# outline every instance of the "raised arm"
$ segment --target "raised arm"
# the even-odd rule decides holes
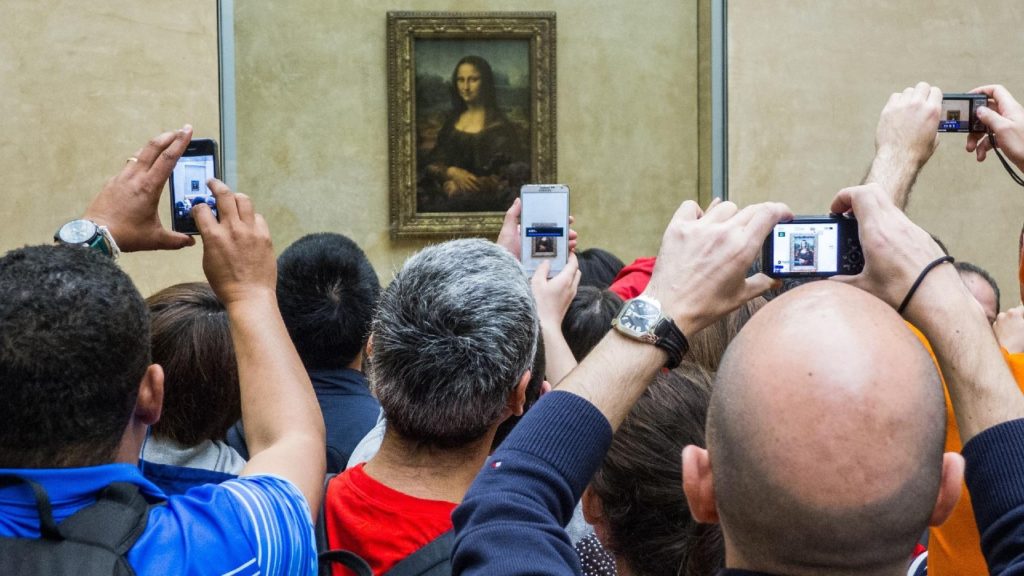
[[[903,316],[925,334],[937,358],[949,392],[964,448],[962,452],[966,462],[966,478],[986,560],[992,574],[1000,574],[1009,566],[1019,566],[1024,559],[1024,551],[1017,528],[1024,519],[1024,485],[1017,472],[1024,462],[1024,399],[1000,351],[993,332],[983,312],[966,289],[953,265],[942,263],[925,273],[925,268],[942,256],[942,252],[926,232],[912,223],[891,201],[887,192],[874,185],[841,190],[833,204],[833,212],[844,212],[852,209],[857,216],[866,265],[862,274],[844,280],[871,292],[895,307],[900,306],[920,276],[925,274],[906,306]]]
[[[308,376],[288,334],[278,308],[276,296],[276,265],[268,227],[262,216],[256,213],[249,197],[231,192],[220,180],[209,180],[217,203],[219,222],[207,205],[201,204],[192,210],[204,243],[203,268],[212,287],[227,310],[237,359],[245,435],[251,457],[240,475],[273,474],[291,481],[304,495],[314,518],[320,506],[325,470],[325,435],[323,419]]]
[[[696,203],[687,200],[678,209],[665,232],[650,282],[643,294],[661,303],[663,313],[670,317],[685,335],[692,335],[772,286],[773,281],[762,273],[746,278],[746,271],[759,253],[763,242],[775,224],[793,215],[785,205],[774,203],[752,205],[741,210],[731,202],[716,203],[704,215]],[[656,373],[666,362],[667,354],[659,348],[631,340],[613,330],[595,348],[581,365],[556,388],[582,396],[602,412],[614,429],[620,424]]]
[[[562,332],[561,326],[566,313],[577,291],[581,276],[576,255],[570,254],[567,265],[553,279],[546,278],[551,267],[547,261],[538,266],[531,280],[531,288],[536,301],[544,347],[546,379],[556,385],[577,366],[577,362]]]
[[[907,88],[901,93],[892,94],[880,115],[876,130],[876,154],[862,183],[876,183],[890,193],[894,204],[901,210],[905,210],[917,176],[938,145],[938,134],[937,129],[941,111],[942,91],[921,81],[914,88]]]
[[[453,555],[453,573],[489,575],[565,574],[579,571],[578,560],[562,526],[569,520],[574,506],[608,449],[612,430],[622,422],[636,400],[669,357],[662,349],[627,338],[612,330],[555,391],[546,395],[528,412],[485,466],[452,516],[457,535]],[[660,301],[663,311],[687,334],[692,334],[771,286],[772,280],[760,274],[745,279],[745,273],[775,223],[792,215],[783,204],[756,205],[740,210],[729,202],[712,207],[704,216],[695,202],[688,201],[677,211],[664,236],[654,273],[645,295]]]
[[[1009,420],[1024,417],[1024,399],[1003,359],[991,327],[951,264],[940,264],[925,276],[904,311],[905,318],[924,333],[934,350],[947,384],[964,445],[982,431]],[[943,256],[942,251],[926,232],[908,219],[893,203],[885,190],[874,185],[843,189],[831,205],[834,212],[854,211],[858,220],[860,238],[865,258],[864,271],[858,276],[835,279],[851,283],[871,292],[895,308],[901,304],[915,281],[928,264]]]

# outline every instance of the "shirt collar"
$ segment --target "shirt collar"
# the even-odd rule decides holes
[[[125,482],[137,485],[142,493],[150,500],[167,499],[162,490],[145,478],[137,467],[129,464],[108,464],[92,467],[49,469],[0,469],[0,474],[16,475],[39,483],[44,487],[54,509],[93,501],[96,493],[109,484],[115,482]],[[26,485],[15,485],[0,489],[0,507],[24,504],[30,492]],[[34,499],[29,498],[27,502],[34,510],[35,504]]]

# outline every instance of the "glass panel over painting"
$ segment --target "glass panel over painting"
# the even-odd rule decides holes
[[[531,181],[530,160],[530,47],[527,39],[463,40],[417,39],[414,46],[417,167],[417,212],[497,212],[506,210],[517,195],[521,186]]]

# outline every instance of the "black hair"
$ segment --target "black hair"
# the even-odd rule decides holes
[[[613,292],[590,286],[580,286],[569,307],[562,322],[562,332],[576,360],[581,361],[605,335],[611,328],[611,321],[623,306],[623,300]]]
[[[237,365],[226,311],[208,283],[185,283],[168,287],[147,298],[152,324],[151,332],[153,361],[163,367],[165,375],[163,408],[160,420],[153,427],[154,436],[168,438],[188,447],[195,446],[206,440],[222,440],[228,429],[242,417]]]
[[[23,468],[51,468],[95,465],[113,462],[135,404],[140,384],[150,363],[149,318],[144,301],[128,276],[107,257],[94,250],[67,246],[34,246],[11,251],[0,259],[0,396],[0,467]]]
[[[603,289],[609,287],[624,266],[623,262],[613,254],[600,248],[591,248],[576,252],[581,274],[580,286],[592,286]]]
[[[287,248],[278,258],[278,272],[277,295],[282,316],[292,340],[307,370],[344,368],[350,364],[363,349],[368,339],[373,314],[381,289],[377,275],[364,253],[355,242],[341,234],[318,233],[302,237]]]

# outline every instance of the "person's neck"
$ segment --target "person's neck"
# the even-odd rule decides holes
[[[764,574],[791,576],[899,576],[906,574],[906,565],[898,564],[890,566],[885,566],[846,568],[833,567],[828,569],[819,563],[804,565],[783,564],[766,561],[750,561],[733,552],[731,555],[727,548],[725,563],[726,569],[742,570]]]
[[[419,498],[459,503],[486,460],[494,433],[493,429],[482,438],[466,446],[454,449],[444,450],[433,447],[428,447],[401,437],[388,427],[379,451],[365,466],[365,472],[376,480],[395,490]]]
[[[359,353],[352,362],[347,365],[346,368],[362,372],[363,362],[363,354]]]

